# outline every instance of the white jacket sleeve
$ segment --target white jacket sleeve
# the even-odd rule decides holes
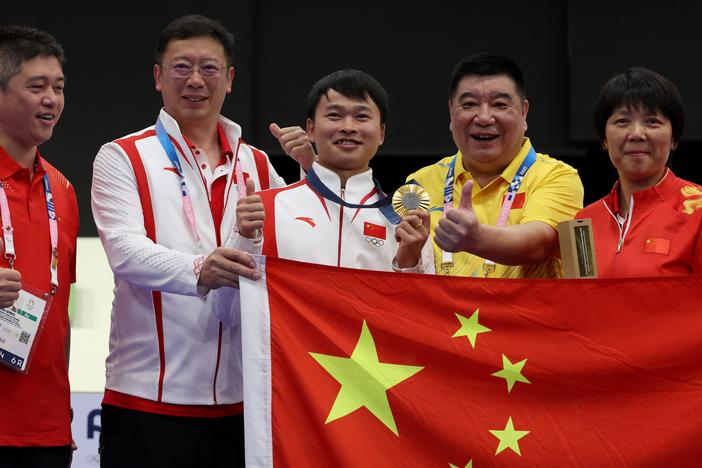
[[[194,267],[195,260],[202,255],[179,252],[155,243],[147,237],[142,207],[133,168],[127,157],[116,143],[108,143],[101,148],[94,162],[91,195],[91,208],[101,241],[106,252],[109,263],[116,278],[145,287],[164,292],[194,296],[198,295]]]

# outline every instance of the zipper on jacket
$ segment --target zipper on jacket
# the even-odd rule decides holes
[[[341,258],[342,235],[343,229],[343,205],[339,205],[340,210],[339,215],[339,230],[338,241],[337,262],[337,266],[340,266]],[[342,200],[345,200],[345,188],[342,187],[340,191],[340,196]]]

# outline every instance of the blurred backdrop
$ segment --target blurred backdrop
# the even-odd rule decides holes
[[[268,123],[305,125],[306,95],[317,78],[344,67],[360,68],[376,77],[389,92],[391,109],[386,134],[386,141],[372,165],[385,191],[392,191],[411,172],[455,151],[448,127],[448,80],[454,64],[462,57],[483,50],[504,53],[518,61],[525,73],[530,110],[528,134],[537,150],[564,160],[579,170],[586,189],[586,203],[608,193],[616,176],[592,131],[591,108],[598,89],[609,76],[630,66],[646,66],[670,78],[679,88],[687,105],[688,125],[672,165],[678,175],[701,184],[702,112],[701,67],[693,53],[701,42],[696,27],[702,8],[690,2],[611,2],[585,0],[475,1],[424,0],[282,1],[265,0],[193,1],[171,0],[167,2],[94,2],[82,7],[60,2],[15,2],[3,10],[2,23],[25,23],[46,29],[58,38],[68,52],[65,111],[52,140],[40,149],[74,184],[79,198],[82,236],[96,235],[88,203],[93,159],[101,144],[154,123],[161,101],[153,83],[154,51],[159,32],[169,21],[183,14],[199,13],[218,19],[236,35],[235,83],[222,113],[242,125],[245,140],[268,152],[276,168],[290,183],[298,177],[297,165],[285,157],[268,131]]]

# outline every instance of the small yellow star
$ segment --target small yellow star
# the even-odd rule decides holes
[[[360,408],[365,407],[395,434],[399,436],[387,395],[387,390],[412,376],[424,368],[422,367],[383,363],[379,362],[375,342],[364,319],[361,333],[357,344],[350,357],[340,357],[314,353],[309,353],[341,386],[327,419],[328,423],[345,416]]]
[[[464,468],[472,468],[472,458],[465,466]],[[450,463],[450,465],[449,463],[450,468],[459,468],[459,467]]]
[[[512,364],[505,354],[502,355],[503,365],[503,369],[490,375],[497,377],[506,379],[508,391],[509,394],[515,382],[520,382],[529,384],[531,383],[521,372],[527,360],[527,358],[517,363]]]
[[[519,455],[521,456],[520,449],[518,441],[531,432],[529,431],[519,431],[514,429],[512,418],[509,417],[504,430],[490,430],[489,432],[497,438],[498,438],[500,442],[495,453],[497,455],[507,448],[509,448]]]
[[[469,319],[459,314],[455,314],[461,324],[461,328],[453,334],[453,338],[464,336],[468,337],[469,341],[474,349],[478,333],[491,332],[492,330],[480,324],[478,320],[479,316],[479,308],[477,308]]]

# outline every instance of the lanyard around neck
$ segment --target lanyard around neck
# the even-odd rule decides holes
[[[511,181],[502,204],[496,227],[502,227],[506,226],[510,211],[524,177],[529,169],[536,160],[536,153],[532,146],[527,155]],[[457,154],[450,163],[445,181],[444,192],[444,214],[453,204],[453,187],[455,168],[457,158]],[[442,251],[442,269],[448,270],[453,267],[453,257],[451,252]],[[490,260],[485,260],[483,267],[484,275],[486,277],[495,270],[496,264]]]
[[[348,203],[337,195],[320,180],[312,166],[307,174],[307,181],[309,185],[313,190],[326,199],[332,202],[348,208],[364,209],[369,208],[378,208],[388,221],[396,225],[401,222],[400,216],[392,209],[391,202],[391,197],[387,196],[382,190],[377,180],[373,178],[373,182],[376,189],[380,196],[379,200],[372,204],[363,205]]]
[[[181,180],[181,191],[183,210],[187,220],[196,239],[198,249],[201,253],[205,252],[204,246],[197,230],[192,200],[189,194],[183,171],[177,154],[174,146],[170,139],[160,118],[158,118],[155,127],[157,137],[160,143],[167,155],[171,163],[176,170]],[[246,194],[243,172],[238,156],[240,143],[239,142],[235,156],[235,164],[234,168],[237,181],[237,190],[239,199],[245,198]]]
[[[43,174],[43,182],[46,201],[50,235],[51,251],[50,269],[51,275],[51,294],[55,294],[58,289],[58,231],[57,220],[48,173]],[[10,268],[14,268],[14,264],[16,260],[16,255],[14,243],[14,230],[12,224],[8,198],[3,186],[0,184],[0,213],[2,217],[2,227],[5,246],[5,256],[8,260]]]
[[[199,252],[204,254],[204,246],[197,230],[192,202],[192,200],[189,194],[183,171],[177,154],[175,148],[168,135],[162,123],[160,118],[158,118],[155,127],[156,133],[159,141],[180,178],[181,184],[180,186],[183,210],[186,218],[196,239]]]

